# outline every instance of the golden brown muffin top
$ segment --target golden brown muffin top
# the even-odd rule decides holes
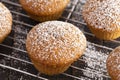
[[[120,30],[120,0],[88,0],[84,6],[83,9],[83,16],[86,22],[90,25],[95,28],[101,29],[109,31]]]
[[[109,73],[113,80],[120,80],[120,46],[116,48],[115,48],[108,57],[107,60],[107,68]]]
[[[49,21],[37,25],[31,30],[27,36],[26,45],[27,50],[31,58],[35,60],[39,63],[47,64],[51,65],[64,64],[68,64],[66,63],[72,62],[79,58],[82,54],[84,50],[86,47],[86,39],[84,35],[78,28],[73,25],[69,23],[58,21]]]
[[[11,31],[12,20],[12,16],[9,10],[0,2],[0,38],[1,38],[6,35],[10,33],[9,32]]]
[[[23,8],[28,12],[32,14],[34,14],[39,15],[39,14],[44,16],[45,15],[53,14],[57,12],[55,11],[63,10],[66,6],[70,0],[19,0]]]

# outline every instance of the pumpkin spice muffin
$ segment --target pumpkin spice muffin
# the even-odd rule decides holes
[[[49,21],[37,25],[31,30],[27,36],[26,45],[27,50],[32,62],[33,62],[34,66],[42,73],[50,75],[53,75],[61,73],[68,69],[68,67],[82,55],[86,47],[86,39],[84,35],[78,28],[73,25],[69,23],[58,21]]]
[[[113,80],[120,80],[120,46],[116,48],[110,53],[110,54],[107,59],[107,70],[112,79]]]
[[[83,15],[84,19],[86,22],[92,33],[94,33],[96,37],[104,40],[110,40],[115,39],[119,37],[120,37],[120,0],[88,0],[84,6],[83,7]]]
[[[12,16],[9,10],[0,2],[0,43],[6,38],[11,31],[12,27]]]
[[[63,12],[70,0],[19,0],[19,1],[23,8],[28,14],[30,17],[37,21],[43,22],[44,21],[54,20],[59,18]]]

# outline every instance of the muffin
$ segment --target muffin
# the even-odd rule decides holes
[[[86,47],[86,39],[84,35],[78,28],[73,25],[72,24],[60,21],[48,21],[37,25],[28,33],[26,43],[26,47],[31,60],[36,68],[37,69],[42,73],[49,75],[53,75],[61,73],[68,69],[68,67],[82,55]]]
[[[6,38],[11,31],[12,25],[12,16],[9,10],[0,2],[0,43]]]
[[[115,39],[119,37],[120,37],[120,0],[88,0],[83,7],[83,9],[82,14],[84,19],[92,33],[94,33],[97,38],[104,40],[110,40]]]
[[[110,54],[107,59],[107,70],[112,79],[113,80],[120,80],[120,46],[116,48],[110,53]]]
[[[43,22],[44,21],[48,21],[58,19],[60,17],[68,3],[69,3],[70,0],[19,0],[19,1],[23,8],[28,14],[31,18],[37,21]]]

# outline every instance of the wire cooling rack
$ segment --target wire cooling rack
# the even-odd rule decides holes
[[[19,0],[0,0],[4,4],[8,7],[11,12],[13,16],[13,25],[11,34],[6,38],[2,44],[0,44],[0,80],[110,80],[110,78],[107,73],[106,68],[106,59],[109,53],[110,52],[116,47],[120,45],[120,38],[110,41],[105,41],[97,39],[89,30],[84,22],[84,21],[81,14],[82,7],[86,1],[87,0],[71,0],[70,4],[68,6],[65,10],[62,16],[59,20],[72,23],[73,24],[80,28],[79,29],[83,31],[83,32],[87,38],[87,45],[88,45],[84,54],[79,60],[72,64],[70,68],[62,74],[54,76],[49,76],[42,74],[35,69],[28,56],[26,51],[25,44],[26,36],[27,34],[34,25],[38,24],[39,23],[35,21],[30,18],[29,17],[21,7],[21,6],[18,1]]]

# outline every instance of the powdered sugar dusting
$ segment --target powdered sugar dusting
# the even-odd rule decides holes
[[[38,8],[43,11],[44,11],[44,6],[52,5],[50,4],[53,3],[54,0],[48,1],[50,0],[26,0],[27,5],[28,3],[32,3],[33,4],[29,7],[32,8],[40,6],[42,6]],[[42,4],[41,5],[41,3],[42,3]],[[49,7],[49,9],[50,9],[50,8]]]
[[[5,35],[9,33],[11,29],[12,21],[11,22],[12,19],[10,11],[1,3],[0,4],[0,37],[4,37],[2,36]]]
[[[70,1],[68,0],[24,0],[26,6],[27,4],[29,7],[28,8],[32,9],[30,10],[35,10],[34,12],[36,12],[36,9],[35,11],[36,8],[38,13],[40,10],[40,12],[44,12],[45,10],[45,13],[47,9],[47,12],[52,12],[54,8],[54,10],[56,10],[60,8],[61,6],[62,4],[62,6],[67,5],[67,3]],[[22,1],[23,0],[21,0],[21,1]],[[30,4],[31,5],[29,5],[29,4]]]
[[[42,60],[46,60],[53,61],[53,59],[56,63],[60,63],[59,62],[64,60],[66,61],[70,59],[74,59],[76,55],[77,56],[80,56],[85,48],[86,46],[86,39],[82,32],[76,27],[73,25],[68,23],[57,21],[47,21],[49,22],[42,23],[33,28],[30,32],[27,37],[27,43],[26,45],[28,50],[31,56],[32,55],[36,55],[36,58],[40,58]]]
[[[109,53],[106,53],[102,52],[102,48],[101,50],[97,50],[97,49],[94,45],[89,42],[88,42],[85,54],[84,53],[83,60],[84,58],[86,65],[89,67],[85,67],[86,72],[85,70],[83,73],[84,75],[93,79],[93,80],[97,77],[99,77],[99,80],[103,80],[103,75],[107,75],[106,68],[106,63],[105,65],[106,61],[106,60],[108,56],[107,54]]]
[[[117,30],[119,29],[120,31],[120,0],[88,0],[86,4],[84,5],[83,10],[83,14],[84,18],[89,25],[90,23],[90,25],[95,27],[96,28],[103,29],[108,31]]]
[[[109,74],[113,76],[113,75],[117,78],[115,79],[119,80],[120,76],[120,46],[118,47],[114,50],[112,51],[107,60],[107,65]],[[117,76],[115,76],[115,75],[116,75]]]

